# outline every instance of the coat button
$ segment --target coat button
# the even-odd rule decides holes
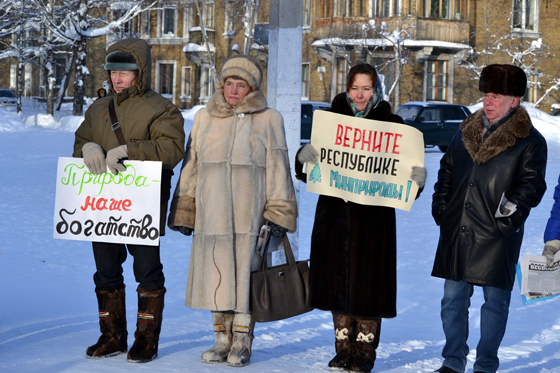
[[[467,227],[465,226],[461,226],[460,229],[461,232],[466,232],[467,231]]]
[[[472,179],[469,183],[470,186],[474,186],[475,185],[475,181],[473,180]]]
[[[467,209],[471,207],[471,204],[469,203],[465,203],[464,207]]]

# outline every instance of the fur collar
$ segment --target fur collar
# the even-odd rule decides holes
[[[511,117],[505,122],[483,142],[482,139],[482,123],[483,109],[478,110],[477,112],[469,117],[461,124],[460,128],[462,132],[463,142],[466,149],[475,163],[481,164],[486,162],[515,144],[517,140],[529,137],[530,132],[533,127],[529,116],[527,112],[523,107],[519,107]]]
[[[229,105],[225,100],[223,93],[223,89],[217,89],[216,91],[210,99],[207,105],[207,109],[209,114],[215,117],[225,118],[235,115],[233,114],[248,113],[252,113],[260,111],[267,108],[268,104],[266,98],[260,89],[251,92],[245,97],[241,103],[234,108]]]

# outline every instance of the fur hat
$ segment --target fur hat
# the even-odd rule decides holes
[[[106,63],[104,67],[107,71],[119,70],[123,71],[124,70],[128,71],[139,70],[136,63],[136,59],[129,53],[125,52],[121,50],[116,50],[107,54],[105,60]]]
[[[260,89],[263,77],[263,70],[257,60],[250,56],[246,55],[233,55],[226,60],[222,68],[219,82],[222,89],[228,77],[236,76],[246,81],[253,91]]]
[[[482,71],[479,82],[479,90],[484,93],[492,93],[510,96],[524,97],[527,85],[527,78],[525,72],[520,68],[516,66],[507,64],[492,64],[485,67]]]

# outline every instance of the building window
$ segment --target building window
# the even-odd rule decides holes
[[[200,89],[200,95],[201,99],[208,100],[212,96],[213,92],[213,79],[211,70],[211,66],[201,66]]]
[[[513,0],[513,26],[515,30],[528,31],[537,31],[538,19],[538,11],[539,13],[538,4],[539,4],[538,0]]]
[[[191,96],[191,67],[183,67],[182,70],[182,76],[181,93],[181,97],[183,98],[187,98]]]
[[[55,86],[60,86],[66,70],[66,65],[67,63],[66,58],[62,57],[55,57],[54,62],[54,70]]]
[[[147,38],[150,36],[150,20],[151,12],[149,10],[142,12],[140,15],[140,28],[139,26],[141,36]]]
[[[395,70],[396,64],[394,59],[380,58],[374,58],[373,62],[378,73],[381,77],[383,83],[384,89],[383,95],[388,95],[395,81],[396,75]],[[395,93],[393,90],[392,94],[395,95]]]
[[[333,2],[333,17],[342,18],[351,16],[350,15],[350,0],[332,0]]]
[[[10,88],[14,89],[15,90],[17,86],[17,65],[13,64],[11,65],[10,66]]]
[[[183,30],[184,37],[189,37],[189,32],[190,30],[193,26],[193,16],[194,14],[193,9],[193,5],[188,5],[184,7],[183,16]]]
[[[346,84],[347,66],[347,62],[345,58],[337,58],[336,61],[335,85],[335,93],[339,93],[347,91],[346,90]]]
[[[447,97],[448,91],[447,87],[448,81],[448,61],[443,61],[440,60],[436,61],[427,61],[426,88],[426,99],[436,101],[447,101]]]
[[[301,93],[302,99],[309,100],[310,94],[309,90],[310,70],[310,65],[309,63],[305,63],[303,64],[302,65],[302,82],[301,89],[302,89]]]
[[[225,33],[229,35],[233,35],[235,30],[234,17],[235,12],[234,7],[235,3],[227,1],[229,2],[226,2],[225,19]]]
[[[173,75],[174,65],[169,63],[159,63],[159,71],[158,69],[159,77],[159,86],[158,84],[159,93],[166,96],[166,97],[173,96],[173,83],[174,77]]]
[[[139,32],[139,17],[134,17],[126,22],[122,23],[118,29],[116,30],[121,38],[125,38],[137,37]],[[126,14],[127,10],[121,9],[113,11],[113,20],[118,20],[122,18]]]
[[[426,17],[431,18],[435,18],[450,19],[451,10],[450,9],[450,4],[452,0],[430,0],[426,2]]]
[[[303,27],[310,27],[311,25],[311,0],[303,0]]]
[[[319,18],[330,18],[331,16],[331,2],[332,1],[329,0],[325,1],[320,1],[315,4],[319,5],[317,10],[319,15]]]
[[[160,11],[161,19],[160,18],[161,29],[161,36],[175,36],[176,32],[176,8],[165,8]]]
[[[206,22],[205,27],[210,29],[214,29],[214,4],[213,2],[211,3],[207,3],[205,6],[205,18]]]
[[[370,0],[372,1],[371,5],[373,12],[372,11],[373,16],[378,17],[383,17],[400,16],[402,11],[401,10],[402,5],[401,4],[402,0]]]
[[[523,101],[533,103],[537,101],[537,93],[538,85],[537,76],[528,76],[527,87],[527,89]]]

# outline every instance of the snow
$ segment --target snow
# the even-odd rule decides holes
[[[328,362],[334,355],[334,332],[330,313],[317,310],[288,320],[256,324],[251,364],[239,370],[222,364],[211,365],[200,363],[200,354],[213,344],[212,322],[209,311],[192,310],[184,305],[191,239],[171,231],[160,241],[167,291],[158,359],[146,364],[129,364],[124,356],[95,360],[85,358],[85,348],[96,342],[99,335],[97,305],[92,277],[95,270],[91,247],[87,242],[52,239],[56,166],[58,157],[71,155],[75,130],[83,118],[72,116],[71,104],[67,104],[53,117],[44,115],[44,109],[24,100],[23,114],[15,115],[15,108],[0,108],[0,158],[2,162],[2,182],[0,188],[0,272],[4,284],[0,293],[0,371],[5,372],[235,372],[326,372]],[[426,149],[427,187],[410,212],[397,211],[398,247],[398,317],[384,321],[374,371],[387,373],[430,372],[441,366],[441,351],[444,340],[439,313],[444,281],[430,276],[439,231],[430,215],[431,195],[442,153],[434,149]],[[501,361],[500,372],[560,372],[560,297],[529,305],[523,305],[517,286],[513,291],[508,328],[499,353]],[[527,222],[522,254],[540,254],[543,246],[542,238],[553,200],[552,195],[560,170],[560,119],[528,107],[534,124],[547,139],[549,144],[548,189],[541,204],[533,210]],[[299,244],[300,258],[309,258],[310,236],[317,196],[306,192],[303,185],[300,193]],[[136,314],[136,285],[132,273],[132,261],[129,257],[124,266],[127,289],[129,347],[132,343]],[[472,298],[469,368],[471,372],[479,332],[481,292],[478,288]],[[192,124],[193,111],[184,113],[187,132]]]

